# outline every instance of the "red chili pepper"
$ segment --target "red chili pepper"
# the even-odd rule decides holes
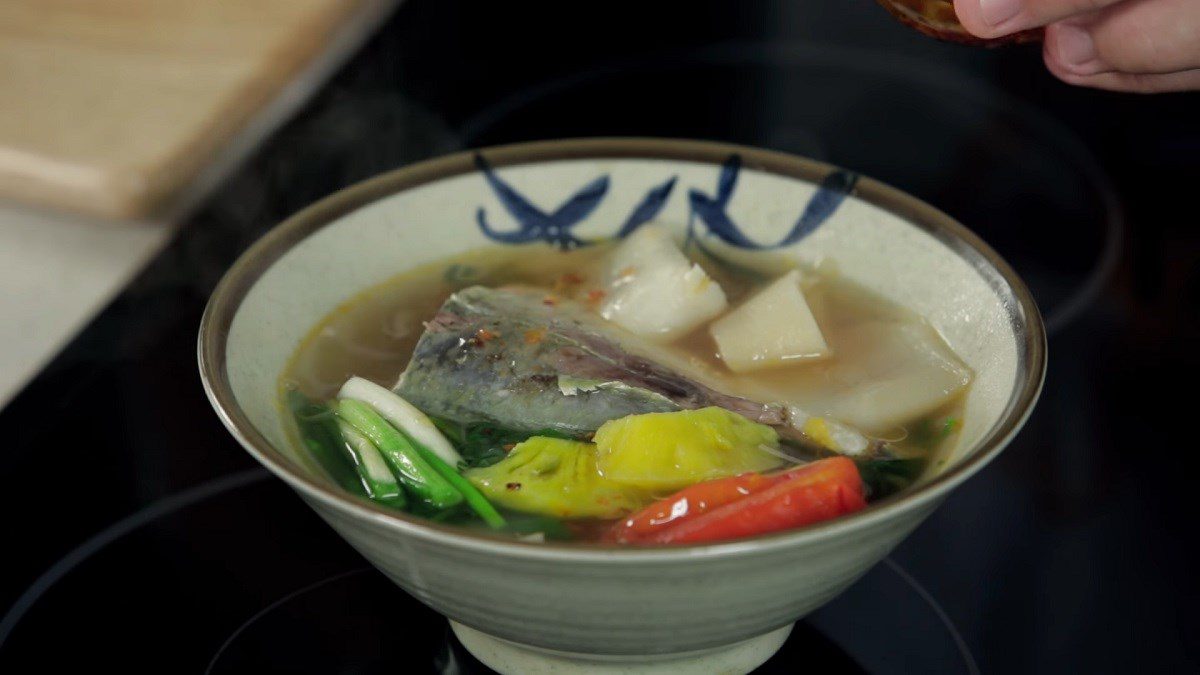
[[[617,523],[610,531],[605,540],[624,543],[656,534],[665,528],[696,517],[711,510],[741,499],[755,492],[775,484],[778,478],[756,473],[748,473],[732,477],[708,481],[692,485],[633,514]]]
[[[786,472],[768,475],[748,474],[693,485],[624,519],[610,530],[607,540],[628,543],[692,543],[741,537],[793,528],[853,512],[865,507],[862,482],[856,466],[847,458],[837,457],[818,461]]]

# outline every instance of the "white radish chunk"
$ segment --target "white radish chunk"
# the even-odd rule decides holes
[[[425,414],[395,393],[379,385],[360,377],[353,377],[343,385],[338,394],[339,398],[356,400],[371,406],[385,419],[401,431],[428,449],[452,467],[457,467],[462,458],[455,449]]]
[[[690,262],[664,229],[647,225],[627,238],[613,253],[609,263],[607,279],[609,286],[605,301],[600,308],[600,315],[631,332],[661,342],[667,342],[679,337],[721,313],[728,306],[723,290],[700,266]]]
[[[800,288],[800,273],[794,269],[778,279],[737,308],[711,325],[710,332],[716,342],[722,359],[731,370],[740,373],[790,365],[800,360],[824,358],[831,352],[822,333]]]
[[[854,328],[856,334],[850,337],[872,346],[855,365],[861,369],[828,404],[828,412],[837,419],[868,432],[881,432],[935,411],[963,391],[971,382],[974,374],[954,353],[931,327],[922,323],[870,322]]]
[[[610,255],[608,263],[608,281],[618,282],[633,275],[636,270],[658,267],[673,268],[690,266],[690,262],[678,247],[667,231],[659,225],[646,225],[625,239]]]

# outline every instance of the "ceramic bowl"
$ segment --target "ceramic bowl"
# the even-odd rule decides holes
[[[330,196],[284,222],[251,247],[233,266],[214,293],[201,324],[199,366],[210,400],[227,427],[250,454],[287,483],[361,554],[409,593],[449,618],[466,645],[486,663],[506,672],[659,666],[664,672],[748,670],[775,651],[794,621],[833,598],[885,556],[955,488],[1000,453],[1026,419],[1039,393],[1045,370],[1045,337],[1040,315],[1026,287],[1003,260],[969,230],[927,204],[878,182],[814,161],[759,149],[696,141],[637,139],[594,139],[528,143],[452,155],[393,171]],[[839,273],[925,316],[977,374],[965,406],[963,427],[950,459],[914,488],[844,518],[789,532],[720,544],[654,549],[518,542],[447,528],[348,497],[297,457],[277,402],[277,378],[301,339],[317,321],[355,294],[414,266],[483,246],[524,246],[537,257],[627,232],[650,220],[667,224],[728,255],[786,255],[807,263],[834,262]]]

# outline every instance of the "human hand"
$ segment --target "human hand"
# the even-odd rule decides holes
[[[1200,89],[1200,0],[954,0],[955,13],[963,26],[974,35],[985,38],[995,38],[1038,26],[1046,26],[1043,55],[1047,68],[1057,77],[1068,83],[1103,89],[1143,93]]]

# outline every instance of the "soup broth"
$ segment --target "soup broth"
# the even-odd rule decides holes
[[[666,340],[649,340],[644,352],[698,384],[701,389],[798,412],[806,438],[837,437],[843,426],[876,447],[886,443],[888,462],[905,459],[926,472],[955,439],[970,373],[923,318],[839,277],[833,265],[800,270],[799,287],[824,340],[827,353],[800,357],[766,368],[734,373],[725,361],[710,320]],[[613,272],[614,244],[601,244],[559,253],[540,246],[489,247],[411,269],[350,299],[316,325],[298,347],[279,381],[284,411],[296,391],[314,401],[332,400],[350,378],[359,377],[392,389],[413,359],[418,343],[451,295],[472,287],[521,288],[523,293],[536,293],[548,311],[579,311],[585,326],[603,321],[624,270]],[[547,518],[548,512],[528,513],[509,507],[502,490],[499,508],[511,533],[538,538],[604,539],[614,523],[633,523],[638,508],[677,492],[669,481],[642,480],[617,490],[630,507]],[[760,254],[754,266],[727,263],[693,245],[686,254],[725,293],[724,317],[764,292],[792,263]],[[541,328],[523,331],[523,337],[485,328],[469,336],[483,351],[503,343],[529,349]],[[485,527],[477,515],[463,508],[448,514],[412,505],[411,493],[406,510],[474,527]],[[594,435],[563,433],[553,452],[565,452],[565,444],[595,441],[604,464],[603,429]],[[867,498],[886,496],[870,485],[876,467],[856,458],[868,488]],[[777,462],[773,472],[801,465],[815,457],[803,453]],[[469,421],[444,433],[455,443],[480,424]],[[480,467],[522,444],[522,436],[516,435]],[[567,380],[560,373],[557,386],[567,396],[578,378]],[[640,339],[617,327],[613,334],[639,345]],[[529,489],[515,479],[504,484],[509,492]],[[610,460],[605,478],[616,475]],[[491,485],[468,471],[472,481]],[[436,412],[424,410],[441,425]],[[904,484],[916,476],[911,470]]]

